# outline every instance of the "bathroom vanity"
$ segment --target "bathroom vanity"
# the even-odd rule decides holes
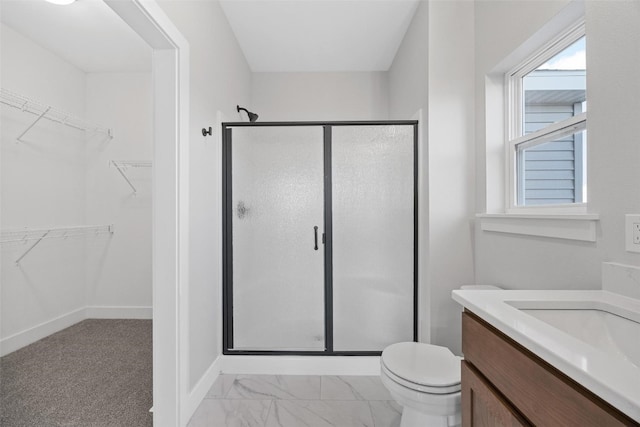
[[[462,362],[462,409],[464,426],[526,426],[530,425],[577,426],[601,426],[634,425],[632,420],[574,381],[470,312],[464,312],[463,317],[463,352],[466,360]]]
[[[465,307],[462,317],[462,349],[465,359],[462,363],[462,426],[640,426],[640,328],[640,301],[603,291],[454,291],[453,298]]]

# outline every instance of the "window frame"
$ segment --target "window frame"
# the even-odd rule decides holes
[[[524,113],[523,78],[527,75],[586,35],[584,19],[582,18],[527,57],[505,74],[505,158],[506,162],[505,175],[507,182],[505,186],[505,213],[530,214],[585,213],[587,209],[587,202],[564,204],[552,204],[523,206],[518,204],[518,145],[525,144],[529,147],[536,146],[570,134],[578,132],[587,128],[587,113],[583,112],[564,120],[554,123],[528,135],[523,135]],[[585,184],[587,177],[583,174]],[[586,163],[586,152],[584,158]]]

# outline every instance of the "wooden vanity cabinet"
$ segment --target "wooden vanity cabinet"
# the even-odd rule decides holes
[[[509,402],[504,399],[469,363],[463,361],[461,374],[462,376],[462,414],[464,426],[487,427],[513,427],[530,426],[520,414],[516,412]]]
[[[462,427],[492,426],[536,426],[571,427],[640,426],[640,425],[529,351],[466,309],[462,319],[462,349],[465,359],[462,363]]]

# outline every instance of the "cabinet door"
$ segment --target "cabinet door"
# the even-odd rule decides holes
[[[529,424],[512,408],[510,404],[495,391],[492,386],[476,373],[475,369],[467,362],[463,360],[461,373],[462,375],[461,383],[462,391],[462,427],[502,427],[529,426]]]

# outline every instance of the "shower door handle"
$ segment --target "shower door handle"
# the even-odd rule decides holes
[[[314,226],[314,250],[318,251],[318,226]]]

